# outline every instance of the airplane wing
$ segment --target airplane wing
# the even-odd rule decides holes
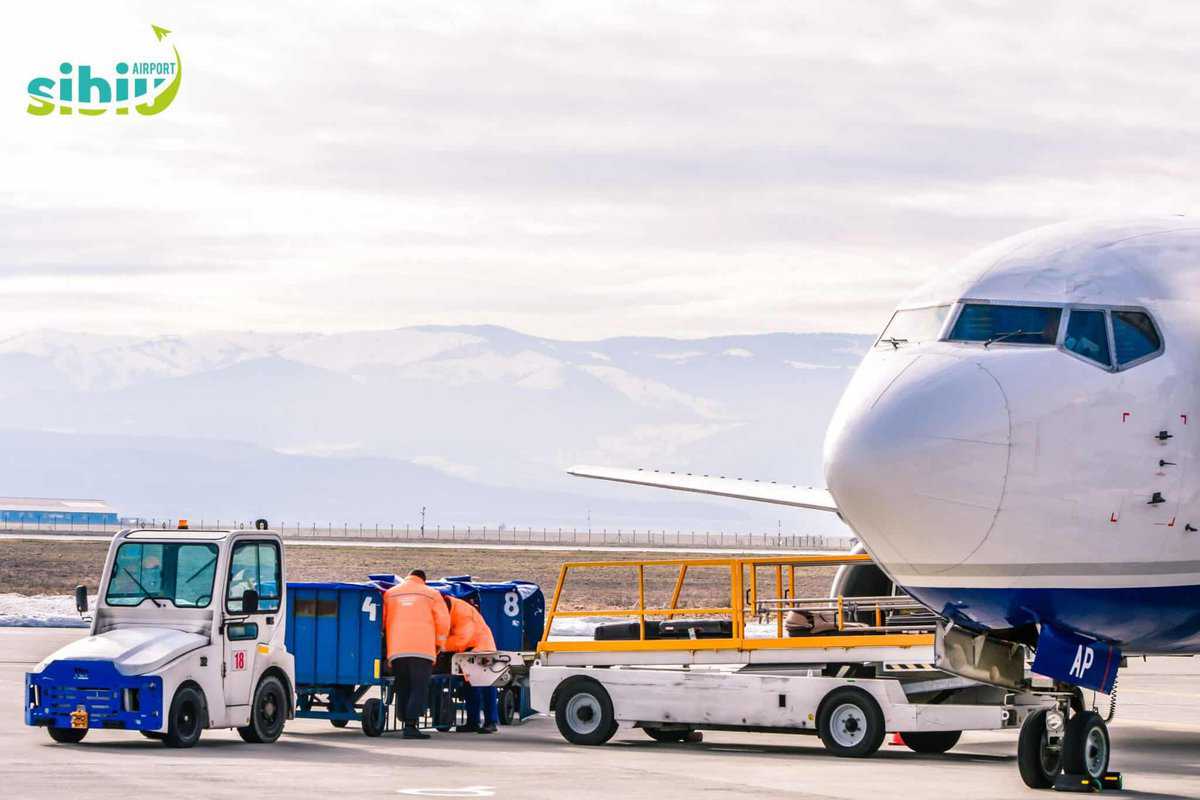
[[[569,475],[640,485],[706,494],[832,512],[837,512],[836,505],[828,490],[771,482],[641,469],[576,466],[568,470]]]

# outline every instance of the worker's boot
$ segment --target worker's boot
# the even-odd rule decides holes
[[[419,729],[415,723],[406,722],[402,734],[402,738],[407,739],[413,739],[422,740],[431,738],[430,736]]]
[[[477,733],[484,734],[493,734],[497,732],[497,727],[495,723],[487,723],[482,727],[477,730]]]
[[[466,724],[455,726],[455,733],[468,733],[477,732],[480,730],[478,724],[471,724]]]

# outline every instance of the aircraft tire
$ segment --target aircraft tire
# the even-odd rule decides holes
[[[1099,781],[1108,770],[1111,746],[1106,724],[1101,716],[1093,711],[1085,711],[1071,717],[1065,728],[1062,755],[1064,772],[1075,775],[1084,775]]]
[[[1043,709],[1030,714],[1022,725],[1018,742],[1018,766],[1021,777],[1026,786],[1036,789],[1047,789],[1052,787],[1055,779],[1061,770],[1061,754],[1050,750],[1046,743],[1046,717],[1047,711]]]

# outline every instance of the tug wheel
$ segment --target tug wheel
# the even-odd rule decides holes
[[[252,699],[250,725],[237,728],[240,738],[249,743],[272,743],[278,739],[283,730],[287,715],[284,685],[275,675],[268,675],[259,682]]]
[[[199,741],[202,732],[207,723],[207,712],[204,696],[199,689],[191,685],[185,685],[177,691],[171,703],[168,715],[168,726],[166,734],[162,740],[167,747],[176,748],[188,748],[193,746]]]
[[[58,743],[73,744],[81,742],[87,733],[88,729],[84,728],[77,729],[73,728],[49,727],[46,730],[52,740]]]

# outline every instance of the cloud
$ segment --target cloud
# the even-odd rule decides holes
[[[1193,191],[1200,165],[1191,157],[1200,111],[1188,102],[1200,70],[1193,55],[1200,8],[1179,1],[1142,8],[1114,2],[1015,6],[995,2],[701,3],[652,6],[631,2],[533,3],[507,15],[481,0],[340,7],[312,2],[269,2],[217,10],[201,5],[173,8],[170,26],[187,68],[178,101],[154,118],[34,118],[10,101],[0,136],[0,294],[28,291],[40,324],[136,332],[229,327],[344,330],[421,323],[495,323],[574,340],[634,333],[689,336],[773,330],[878,331],[897,299],[979,245],[1028,227],[1073,216],[1198,210]],[[101,66],[143,41],[162,7],[145,1],[97,6],[80,2],[63,7],[62,23],[46,29],[33,7],[5,9],[5,28],[27,32],[0,47],[0,69],[17,86],[68,58]],[[19,314],[0,321],[0,330],[27,326]],[[121,314],[112,296],[146,310]]]

